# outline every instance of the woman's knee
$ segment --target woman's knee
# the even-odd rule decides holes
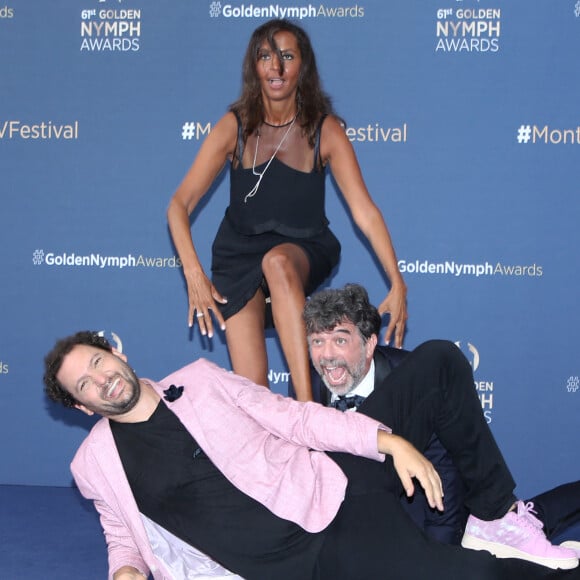
[[[287,253],[277,248],[273,248],[262,257],[262,269],[265,274],[270,273],[283,272],[292,267],[291,260]]]
[[[262,260],[262,270],[267,283],[271,289],[278,284],[282,284],[286,286],[295,285],[302,286],[306,271],[302,273],[302,269],[306,270],[307,266],[307,260],[304,264],[301,264],[300,256],[293,255],[291,250],[280,247],[276,247],[265,254]]]

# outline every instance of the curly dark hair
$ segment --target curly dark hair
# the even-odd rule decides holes
[[[323,91],[317,67],[315,55],[309,36],[301,27],[285,19],[274,19],[263,24],[254,31],[250,39],[243,62],[242,73],[243,86],[240,98],[229,106],[229,110],[237,114],[242,120],[244,143],[264,120],[262,95],[256,67],[261,46],[265,40],[278,55],[282,67],[284,62],[274,38],[278,32],[288,32],[294,35],[297,40],[302,62],[297,93],[297,119],[309,141],[313,147],[317,126],[321,116],[334,113],[330,97]]]
[[[339,323],[350,322],[356,326],[366,341],[374,334],[378,335],[381,325],[381,317],[376,308],[370,304],[368,294],[365,288],[357,284],[351,283],[340,289],[325,289],[314,294],[306,303],[303,314],[306,330],[308,336],[314,333],[332,331]]]
[[[57,341],[54,347],[46,356],[44,360],[45,366],[45,372],[43,378],[45,388],[45,392],[50,399],[56,402],[59,402],[66,407],[74,407],[79,402],[67,391],[56,377],[62,365],[65,356],[70,353],[75,346],[80,345],[84,345],[93,346],[109,352],[111,352],[112,348],[109,342],[95,331],[80,331],[75,334]]]

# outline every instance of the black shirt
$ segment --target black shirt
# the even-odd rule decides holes
[[[131,488],[140,511],[152,520],[186,542],[210,556],[225,567],[249,580],[255,579],[306,580],[313,577],[316,559],[325,533],[310,534],[296,524],[278,517],[261,504],[238,490],[214,465],[174,413],[162,401],[148,421],[137,423],[125,423],[111,422],[111,429]]]

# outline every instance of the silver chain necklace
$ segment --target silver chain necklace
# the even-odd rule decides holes
[[[257,172],[255,168],[260,136],[258,131],[255,149],[252,168],[253,175],[258,177],[258,181],[248,194],[244,197],[244,203],[247,203],[247,200],[252,197],[257,193],[263,177],[275,157],[286,139],[296,120],[297,115],[295,115],[273,154],[262,172]]]

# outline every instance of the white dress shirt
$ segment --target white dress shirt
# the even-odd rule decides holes
[[[371,364],[369,370],[365,376],[357,386],[344,395],[349,397],[351,396],[358,395],[366,398],[374,391],[375,369],[375,365],[374,360],[371,360]],[[337,394],[332,393],[330,401],[332,403],[340,398]],[[351,412],[357,410],[354,406],[346,411]]]

